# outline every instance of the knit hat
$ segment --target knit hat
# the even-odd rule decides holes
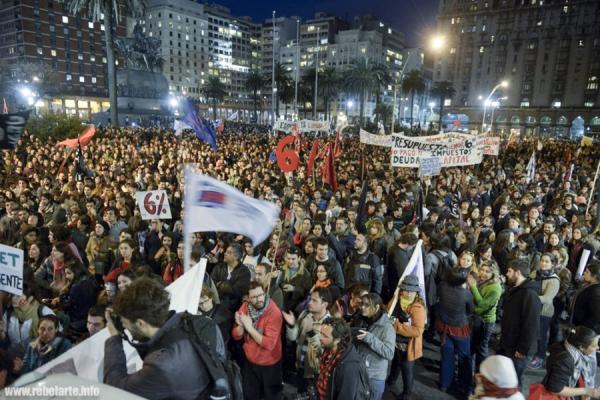
[[[486,379],[500,388],[506,389],[519,387],[518,380],[514,365],[511,359],[500,355],[494,355],[487,358],[481,363],[480,372]]]
[[[400,290],[402,290],[410,292],[418,292],[420,291],[419,282],[417,276],[413,275],[406,275],[399,286]]]

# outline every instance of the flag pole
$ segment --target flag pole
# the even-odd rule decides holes
[[[282,235],[283,237],[283,221],[281,221],[279,225],[281,229],[278,229],[279,234],[278,235],[278,239],[273,256],[271,261],[272,265],[271,271],[274,271],[272,270],[278,266],[276,264],[277,252],[280,246],[281,240]],[[270,288],[272,279],[270,273],[267,287],[266,291],[266,295],[269,296]]]
[[[585,215],[588,215],[590,206],[593,198],[595,186],[597,182],[597,180],[600,170],[600,160],[599,160],[595,174],[592,186],[587,204],[586,209]],[[598,216],[596,216],[597,220],[596,222],[598,225]]]

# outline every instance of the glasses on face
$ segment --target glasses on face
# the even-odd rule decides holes
[[[257,299],[264,298],[265,296],[265,294],[263,293],[258,295],[253,296],[249,296],[249,299],[254,301],[255,300],[259,300]]]

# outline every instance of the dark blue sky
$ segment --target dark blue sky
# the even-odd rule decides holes
[[[280,15],[290,16],[298,15],[303,19],[312,18],[315,12],[320,11],[331,12],[342,17],[350,19],[356,15],[371,14],[378,16],[406,34],[408,45],[413,46],[423,45],[428,34],[434,30],[436,22],[436,14],[439,0],[253,0],[212,0],[216,3],[231,7],[232,14],[237,16],[248,15],[258,22],[262,22],[271,16],[273,9]]]

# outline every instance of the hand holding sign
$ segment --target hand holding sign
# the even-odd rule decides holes
[[[277,162],[281,170],[285,173],[291,172],[295,170],[298,166],[299,160],[298,155],[294,149],[290,148],[286,149],[286,146],[294,144],[296,138],[292,134],[283,138],[278,142],[275,153],[276,154]]]
[[[22,250],[4,245],[0,244],[0,290],[6,292],[16,295],[21,295],[23,291],[23,268],[24,254]]]
[[[169,203],[165,190],[154,190],[156,191],[140,192],[136,192],[136,201],[139,207],[141,215],[143,220],[156,219],[172,219]]]

